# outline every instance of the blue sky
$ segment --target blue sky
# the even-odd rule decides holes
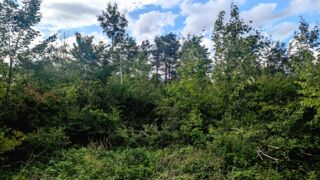
[[[252,26],[256,28],[260,28],[266,35],[272,35],[274,39],[278,39],[288,41],[298,26],[299,16],[303,16],[308,21],[313,24],[320,19],[320,0],[43,0],[42,8],[43,20],[37,28],[41,31],[44,37],[58,31],[65,32],[71,43],[75,30],[90,35],[94,35],[97,40],[109,41],[104,35],[95,17],[105,8],[108,2],[114,2],[118,3],[120,9],[126,16],[129,21],[128,32],[139,42],[147,39],[152,41],[154,36],[164,34],[170,32],[174,32],[185,37],[188,33],[197,34],[204,33],[206,36],[204,43],[207,47],[211,46],[210,35],[212,31],[214,22],[219,12],[223,10],[229,12],[231,2],[238,4],[241,12],[241,16],[246,22],[253,21]]]

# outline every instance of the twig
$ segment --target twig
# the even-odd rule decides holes
[[[271,148],[279,150],[277,149],[281,149],[282,148],[271,145],[266,145]]]
[[[242,133],[244,133],[244,131],[240,129],[236,128],[229,128],[232,130],[238,131]]]
[[[11,165],[4,165],[0,167],[1,168],[9,168],[13,166]]]
[[[279,159],[272,157],[266,154],[258,148],[257,151],[260,153],[264,156],[270,159],[277,161],[279,161]]]
[[[301,153],[308,156],[312,156],[312,154],[303,152]]]
[[[264,160],[260,154],[258,150],[256,150],[257,154],[260,158],[262,160]]]
[[[33,163],[31,162],[33,162],[39,157],[47,151],[47,149],[45,150],[40,153],[36,155],[34,155],[34,158],[29,160],[30,161],[26,162],[26,166],[25,164],[24,168],[25,169]]]

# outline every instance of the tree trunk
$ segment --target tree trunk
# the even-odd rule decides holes
[[[120,56],[120,81],[122,82],[120,82],[122,86],[123,82],[123,64],[121,54],[121,52],[119,58]]]
[[[6,90],[5,101],[7,105],[9,100],[11,87],[13,75],[13,64],[14,60],[12,56],[10,56],[9,71],[8,73],[7,84]]]

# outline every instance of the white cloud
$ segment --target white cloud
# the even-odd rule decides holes
[[[201,45],[206,47],[210,53],[212,55],[214,51],[214,43],[210,38],[206,37],[204,37],[202,41]]]
[[[42,20],[38,27],[41,31],[48,31],[52,33],[62,29],[67,29],[83,27],[92,25],[97,24],[96,16],[103,10],[99,7],[105,7],[104,3],[98,0],[91,0],[89,4],[86,0],[71,0],[67,1],[63,0],[44,0],[41,7],[41,12],[43,16]]]
[[[241,17],[244,18],[245,21],[248,22],[252,21],[252,25],[255,27],[265,26],[266,24],[270,23],[276,18],[274,14],[276,13],[274,12],[277,7],[277,4],[275,3],[260,3],[251,9],[247,11],[243,11],[241,14]]]
[[[249,20],[253,20],[253,25],[255,25],[255,27],[268,25],[268,23],[273,23],[274,21],[283,19],[292,16],[300,15],[304,13],[319,13],[320,11],[320,0],[290,0],[288,7],[277,12],[276,13],[277,3],[261,3],[257,5],[248,11],[245,11],[240,14],[248,21]]]
[[[303,13],[315,11],[320,12],[320,0],[291,0],[288,7],[281,10],[277,11],[278,3],[262,3],[258,4],[249,10],[241,12],[241,17],[247,22],[252,21],[253,27],[262,27],[270,34],[276,39],[284,40],[290,36],[297,27],[296,23],[289,22],[285,22],[278,24],[274,25],[277,21],[285,18]],[[180,7],[182,15],[186,17],[184,29],[183,27],[181,34],[185,36],[190,33],[194,33],[199,34],[205,29],[211,31],[213,27],[215,21],[220,11],[225,10],[227,13],[227,18],[230,8],[231,0],[209,0],[205,3],[196,2],[191,0],[186,0],[181,3]],[[211,47],[209,39],[205,39],[204,41],[207,46]],[[239,4],[245,3],[245,0],[235,0],[236,3]]]
[[[242,11],[241,15],[248,23],[251,19],[253,22],[253,27],[263,27],[268,33],[266,34],[271,34],[275,39],[280,40],[285,40],[297,29],[298,25],[297,23],[289,22],[286,21],[279,24],[273,25],[278,21],[290,17],[307,13],[320,13],[320,0],[290,0],[288,7],[278,11],[276,11],[278,4],[274,3],[261,3],[257,5],[251,9],[247,11]]]
[[[142,8],[147,5],[156,5],[160,6],[165,9],[174,7],[175,6],[185,0],[107,0],[107,1],[111,2],[110,1],[118,4],[120,9],[122,10],[131,11]]]
[[[65,44],[69,47],[67,48],[72,48],[74,43],[76,43],[76,36],[73,34],[60,34],[59,33],[58,38],[56,41],[52,43],[55,47],[59,47],[64,45]],[[101,42],[102,42],[106,44],[110,42],[102,33],[98,32],[92,32],[88,33],[80,32],[82,35],[83,36],[94,36],[93,42],[94,44],[98,44]],[[45,40],[45,37],[42,36],[38,36],[37,38],[33,40],[30,47],[35,47],[33,46],[37,45]]]
[[[283,13],[287,15],[298,15],[302,13],[309,12],[320,12],[320,0],[291,0],[289,6]]]
[[[167,26],[174,26],[177,15],[174,14],[170,12],[169,12],[152,11],[147,13],[143,14],[140,15],[138,20],[134,22],[132,22],[132,32],[138,43],[139,43],[144,40],[148,40],[152,41],[155,36],[157,35],[161,35],[163,31],[163,28]]]
[[[180,27],[183,36],[189,33],[201,33],[203,29],[207,28],[207,30],[212,31],[214,23],[219,12],[223,10],[229,11],[231,3],[242,4],[247,0],[208,0],[205,2],[200,2],[196,0],[89,0],[43,0],[41,10],[43,17],[42,21],[36,28],[46,35],[55,33],[59,30],[80,29],[94,25],[98,25],[97,16],[106,6],[108,2],[113,2],[118,4],[120,10],[128,15],[129,13],[142,8],[148,5],[153,5],[161,7],[163,9],[169,9],[179,5],[181,15],[187,17],[184,23],[185,27]],[[253,20],[254,27],[263,26],[267,31],[272,33],[276,38],[282,35],[287,36],[288,32],[292,32],[293,25],[284,23],[273,26],[280,20],[289,17],[307,13],[311,14],[320,12],[320,0],[289,0],[288,7],[281,10],[276,10],[278,4],[274,3],[261,3],[249,10],[241,13],[241,15],[246,21]],[[129,29],[138,41],[146,39],[152,39],[152,36],[163,33],[163,28],[167,26],[173,26],[176,15],[169,12],[158,14],[158,18],[153,11],[142,15],[136,20],[128,16],[127,17],[130,23]],[[103,36],[97,33],[96,36]]]
[[[185,0],[112,0],[101,1],[101,0],[84,0],[44,0],[41,6],[41,12],[43,16],[42,20],[37,27],[39,31],[46,35],[52,34],[57,32],[60,30],[79,29],[91,26],[98,25],[97,16],[103,10],[104,10],[108,2],[117,3],[120,11],[126,14],[129,21],[129,28],[138,40],[150,39],[150,36],[162,33],[162,28],[169,24],[173,27],[176,16],[171,13],[159,13],[151,12],[140,16],[138,20],[135,20],[128,16],[129,13],[135,10],[140,9],[148,5],[160,6],[164,9],[173,7]],[[101,34],[95,34],[95,36],[101,36]]]
[[[222,10],[228,11],[232,2],[236,2],[237,4],[241,4],[245,2],[245,0],[210,0],[206,3],[200,3],[191,1],[186,1],[182,2],[180,7],[181,9],[181,14],[186,17],[186,21],[184,22],[185,26],[181,33],[184,35],[197,33],[201,33],[202,30],[207,29],[212,29],[215,21],[220,11],[224,11]]]
[[[142,8],[147,5],[158,5],[164,8],[170,8],[180,3],[182,0],[125,0],[108,0],[104,1],[100,0],[67,0],[44,0],[41,7],[41,11],[43,15],[43,18],[39,26],[39,29],[48,31],[53,32],[63,29],[68,29],[84,27],[98,24],[97,20],[97,16],[106,6],[108,2],[117,3],[119,7],[120,11],[128,13],[138,9]]]
[[[162,8],[166,9],[171,8],[177,5],[183,1],[185,0],[158,0],[158,2],[157,2]]]
[[[286,21],[286,22],[281,23],[273,27],[270,32],[274,39],[279,40],[283,40],[287,39],[290,35],[292,35],[295,30],[297,29],[298,25],[297,23],[289,22]]]

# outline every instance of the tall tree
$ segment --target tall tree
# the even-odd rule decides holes
[[[215,24],[212,38],[214,42],[215,57],[214,58],[214,66],[212,75],[215,85],[215,91],[220,102],[218,107],[222,119],[232,118],[236,116],[233,112],[238,111],[234,105],[238,101],[243,103],[243,99],[239,99],[239,93],[242,89],[256,80],[260,73],[261,67],[258,57],[264,47],[262,42],[260,33],[247,24],[240,18],[239,9],[236,5],[232,4],[231,7],[230,19],[225,23],[225,12],[221,11]],[[244,105],[241,104],[239,107]]]
[[[252,29],[249,25],[245,24],[243,20],[240,19],[239,9],[236,5],[232,4],[230,18],[228,22],[224,24],[225,12],[221,11],[215,24],[214,31],[212,36],[215,46],[215,74],[229,81],[231,80],[234,75],[237,75],[238,77],[247,78],[257,73],[259,66],[259,62],[257,61],[257,57],[261,49],[261,45],[260,40],[261,37],[259,32]]]
[[[119,12],[117,4],[108,3],[107,7],[105,11],[102,11],[102,14],[98,16],[98,20],[103,30],[112,41],[112,45],[118,44],[120,42],[124,39],[126,35],[126,30],[124,29],[128,26],[128,22],[124,15]]]
[[[143,41],[141,45],[138,48],[138,54],[133,64],[133,68],[132,70],[133,76],[139,78],[139,79],[148,78],[150,71],[151,65],[150,67],[149,60],[149,59],[151,55],[152,47],[149,41],[147,40],[145,41]]]
[[[169,34],[158,37],[155,38],[155,49],[154,54],[155,58],[154,65],[157,72],[157,76],[159,76],[158,74],[160,69],[162,70],[164,74],[164,78],[165,82],[169,82],[167,81],[173,79],[176,74],[177,58],[177,54],[180,47],[180,43],[176,35],[172,33],[169,33]]]
[[[124,46],[123,42],[130,42],[132,40],[127,38],[126,29],[127,25],[128,27],[128,22],[123,13],[122,15],[119,11],[117,4],[108,3],[107,7],[105,11],[102,11],[102,14],[98,16],[98,20],[104,32],[111,40],[111,46],[109,54],[110,57],[113,58],[113,61],[117,61],[117,66],[119,70],[121,83],[122,85],[123,80],[125,59],[124,58],[125,53],[122,50]]]
[[[266,46],[266,55],[264,56],[265,66],[265,72],[268,74],[273,75],[277,73],[288,73],[288,60],[287,51],[285,43],[280,42],[278,41],[274,43],[273,43],[269,41],[267,45]]]
[[[179,67],[179,73],[185,78],[202,78],[208,75],[212,65],[211,66],[211,61],[209,57],[209,54],[208,49],[201,45],[202,40],[203,36],[196,36],[192,35],[194,36],[188,36],[188,37],[184,42],[179,53],[179,60],[180,58]]]
[[[128,37],[124,40],[123,45],[122,53],[123,59],[122,57],[123,61],[122,64],[119,65],[122,66],[123,72],[125,74],[130,74],[132,70],[134,62],[134,61],[137,57],[139,52],[139,48],[137,45],[135,40],[131,37]]]
[[[83,79],[90,79],[92,76],[95,70],[101,65],[104,60],[105,45],[103,44],[99,44],[97,45],[93,44],[93,36],[87,36],[83,37],[80,33],[76,33],[76,42],[73,46],[71,53],[74,57],[75,59],[79,61],[82,67],[81,69],[82,71]]]
[[[116,73],[120,75],[120,79],[121,83],[122,84],[124,76],[126,75],[130,75],[130,73],[132,69],[133,63],[138,54],[138,47],[134,39],[128,36],[120,42],[115,46],[113,46],[109,49],[108,54],[109,59],[112,66],[116,69]]]
[[[313,51],[319,47],[320,43],[320,30],[318,26],[317,25],[315,26],[311,29],[308,22],[303,18],[301,16],[300,22],[299,29],[296,33],[295,31],[294,39],[290,44],[288,49],[290,57],[290,65],[292,70],[295,71],[299,70],[306,65],[313,62],[316,59]]]
[[[13,78],[13,67],[17,60],[19,54],[27,50],[31,42],[39,33],[33,28],[40,22],[41,17],[40,12],[40,8],[41,0],[26,0],[22,1],[22,6],[19,6],[18,2],[14,0],[4,0],[0,4],[0,47],[2,54],[2,58],[8,58],[9,62],[9,68],[7,78],[6,99],[8,99],[10,95],[10,90]]]

